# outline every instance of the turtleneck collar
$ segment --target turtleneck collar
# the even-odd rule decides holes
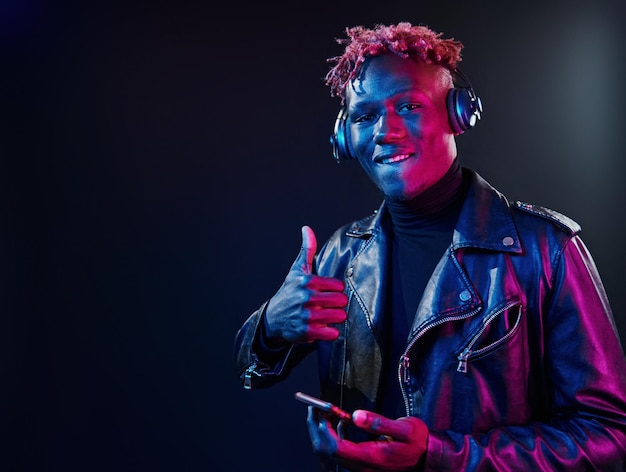
[[[455,218],[459,209],[467,187],[463,182],[463,175],[459,160],[455,159],[452,165],[439,181],[411,200],[405,201],[386,201],[389,212],[393,223],[396,228],[417,223],[424,223],[428,221],[436,222],[453,215]]]

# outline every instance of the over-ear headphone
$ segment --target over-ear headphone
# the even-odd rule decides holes
[[[450,125],[454,133],[458,135],[474,127],[480,119],[483,111],[481,99],[476,94],[469,81],[462,71],[457,68],[452,72],[454,76],[460,78],[464,84],[460,86],[455,79],[455,86],[447,93],[446,102]],[[350,151],[346,133],[347,110],[342,106],[337,116],[330,139],[333,156],[337,163],[342,160],[353,159],[355,158]]]
[[[463,72],[458,68],[453,71],[453,75],[461,79],[465,85],[459,87],[455,80],[455,87],[449,90],[446,100],[448,111],[449,122],[454,133],[458,135],[463,133],[467,130],[473,128],[481,117],[483,109],[481,100],[476,94],[470,82]]]

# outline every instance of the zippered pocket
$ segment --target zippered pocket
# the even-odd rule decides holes
[[[466,373],[468,368],[468,362],[481,358],[496,350],[506,343],[512,338],[519,328],[523,311],[522,303],[518,300],[514,300],[506,303],[501,307],[495,310],[485,318],[481,328],[465,343],[463,347],[454,353],[458,361],[457,371],[461,373]],[[489,337],[489,330],[493,329],[499,320],[501,323],[501,333],[496,336]]]

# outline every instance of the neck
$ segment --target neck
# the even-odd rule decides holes
[[[438,214],[443,214],[456,208],[460,203],[464,194],[465,187],[463,184],[462,170],[458,158],[440,180],[417,196],[410,200],[404,201],[391,201],[387,200],[387,205],[391,214],[392,220],[395,224],[405,221],[413,221],[417,219],[423,219],[436,218]]]

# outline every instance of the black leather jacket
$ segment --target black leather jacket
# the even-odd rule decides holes
[[[547,209],[519,202],[512,203],[474,172],[464,168],[472,180],[450,246],[437,265],[418,308],[404,354],[397,364],[407,414],[421,418],[430,428],[427,453],[421,466],[428,470],[496,470],[500,471],[559,470],[626,470],[626,362],[606,295],[594,262],[578,234],[581,228],[569,218]],[[339,229],[326,243],[316,258],[317,274],[344,279],[349,300],[347,321],[341,327],[338,341],[292,346],[279,355],[259,351],[259,325],[265,304],[240,328],[235,341],[235,361],[240,376],[246,388],[262,388],[284,379],[305,355],[317,349],[322,397],[349,410],[360,408],[375,410],[381,375],[381,352],[377,329],[386,307],[390,241],[390,227],[384,203],[374,215]]]

